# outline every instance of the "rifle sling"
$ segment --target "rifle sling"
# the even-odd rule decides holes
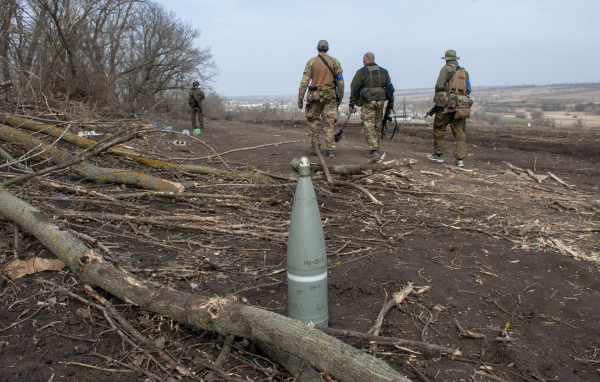
[[[335,74],[333,70],[328,63],[324,57],[319,54],[318,56],[323,62],[331,72],[333,77],[333,81],[336,91],[336,98],[339,98],[339,96],[337,96],[337,82]]]

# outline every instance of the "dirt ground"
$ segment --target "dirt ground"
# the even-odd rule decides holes
[[[600,381],[600,192],[600,129],[534,128],[467,125],[468,156],[463,170],[453,167],[453,137],[448,131],[446,161],[442,164],[429,162],[425,156],[433,149],[431,126],[402,125],[392,141],[390,130],[380,146],[386,160],[409,158],[419,160],[412,168],[397,168],[352,179],[367,188],[383,204],[377,205],[353,188],[329,188],[319,172],[313,176],[327,243],[330,327],[368,332],[385,301],[408,285],[432,287],[424,293],[412,296],[386,314],[380,335],[427,342],[457,348],[463,356],[453,357],[427,351],[379,345],[376,354],[414,381],[489,381],[491,375],[500,381]],[[161,198],[128,199],[129,206],[94,203],[63,191],[65,197],[35,182],[11,190],[54,217],[55,222],[93,237],[108,246],[117,265],[139,276],[207,296],[224,295],[251,287],[240,295],[251,304],[286,315],[287,296],[285,240],[293,198],[294,181],[276,180],[261,184],[244,184],[210,177],[174,174],[177,178],[193,179],[201,185],[195,192],[277,198],[283,203],[263,203],[220,198],[188,200]],[[50,280],[86,297],[83,286],[67,271],[40,273],[13,281],[0,277],[0,381],[144,381],[149,377],[105,360],[96,354],[142,366],[165,379],[191,381],[174,370],[159,370],[146,354],[133,352],[104,320],[101,313],[41,282]],[[199,138],[219,153],[278,142],[296,142],[223,154],[220,158],[236,172],[257,170],[292,179],[296,176],[289,162],[303,155],[308,146],[305,122],[252,123],[209,121]],[[219,336],[183,325],[113,298],[111,302],[145,334],[153,338],[164,337],[170,353],[196,374],[196,380],[207,378],[197,359],[215,361],[223,344]],[[135,224],[66,215],[60,209],[142,215],[187,214],[222,217],[232,223],[271,227],[258,236]],[[254,345],[239,337],[224,370],[248,380],[294,380],[281,367],[271,364]],[[209,148],[197,141],[164,133],[137,145],[189,162],[225,169],[219,158],[193,160],[213,153]],[[367,145],[359,124],[347,124],[331,165],[364,164]],[[3,266],[12,259],[13,228],[0,221],[0,250]],[[96,185],[64,172],[61,179],[107,194],[136,191],[126,187]],[[23,235],[22,256],[53,257],[30,236]],[[543,176],[550,172],[570,186],[563,185],[549,177],[538,183],[515,167]],[[485,335],[478,339],[461,336],[457,322],[467,331]],[[347,337],[348,342],[368,352],[371,344]],[[170,122],[176,132],[188,127],[185,119]],[[202,267],[205,256],[220,265],[218,270]],[[104,159],[123,169],[132,164],[122,159]],[[174,139],[190,141],[190,147],[171,144]]]

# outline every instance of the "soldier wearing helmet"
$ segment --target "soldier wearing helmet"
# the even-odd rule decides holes
[[[446,64],[441,70],[436,83],[435,88],[434,103],[439,107],[436,113],[433,126],[434,134],[434,153],[426,155],[429,160],[440,163],[444,161],[443,156],[445,149],[444,134],[449,123],[456,142],[456,148],[454,152],[456,166],[463,167],[464,165],[463,161],[467,154],[466,143],[466,120],[470,115],[470,108],[473,102],[468,96],[471,92],[471,86],[468,73],[465,69],[460,67],[458,63],[459,58],[454,50],[447,50],[442,58],[446,60]]]
[[[192,84],[192,87],[189,91],[188,103],[190,107],[191,113],[191,117],[192,127],[195,131],[198,127],[200,129],[204,129],[203,120],[203,114],[201,106],[201,103],[205,96],[204,92],[199,88],[199,82],[195,80]],[[198,121],[199,125],[197,125],[196,116]]]
[[[298,94],[298,107],[302,110],[304,96],[308,88],[305,113],[310,137],[315,137],[320,147],[318,122],[322,117],[323,123],[323,128],[325,135],[325,145],[328,157],[333,158],[335,146],[334,125],[338,117],[338,107],[342,100],[344,92],[343,70],[338,60],[328,55],[329,46],[327,40],[320,40],[317,45],[318,55],[310,59],[305,66]],[[309,154],[316,155],[311,145],[308,150]]]

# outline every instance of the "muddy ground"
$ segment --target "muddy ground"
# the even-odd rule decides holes
[[[413,295],[386,315],[380,335],[428,342],[458,348],[463,356],[455,357],[425,351],[380,345],[376,355],[415,381],[488,381],[483,372],[505,381],[600,381],[600,238],[600,130],[555,129],[468,125],[467,132],[468,155],[463,171],[452,166],[453,137],[448,131],[446,163],[430,163],[425,156],[433,149],[431,126],[402,125],[392,141],[390,130],[381,145],[386,160],[409,158],[419,160],[412,168],[398,168],[353,179],[370,190],[382,204],[378,206],[353,188],[328,188],[321,173],[313,174],[328,249],[330,327],[365,332],[372,326],[385,300],[408,285],[432,287],[422,295]],[[275,180],[257,185],[186,174],[172,174],[177,179],[191,179],[203,186],[194,192],[274,197],[283,203],[263,203],[239,200],[140,198],[127,200],[128,206],[92,203],[88,199],[47,188],[34,181],[10,190],[46,212],[65,227],[90,235],[110,248],[114,262],[141,277],[206,296],[225,295],[251,287],[240,295],[256,306],[286,315],[285,233],[289,223],[294,187],[293,181]],[[144,353],[134,353],[106,323],[101,313],[39,281],[49,279],[88,299],[82,287],[67,271],[41,273],[11,281],[3,275],[0,281],[0,381],[144,381],[149,377],[98,357],[96,353],[146,368],[164,379],[192,380],[171,369],[160,370]],[[293,180],[292,158],[301,157],[308,146],[305,122],[254,123],[209,121],[199,138],[218,152],[279,142],[293,142],[221,155],[221,159],[237,172],[258,170]],[[206,372],[196,363],[197,359],[215,361],[222,346],[222,338],[169,320],[113,298],[112,303],[141,331],[152,338],[164,337],[170,353],[196,374],[196,380],[206,378]],[[63,209],[140,215],[181,214],[220,216],[232,223],[271,227],[261,232],[262,237],[134,224],[65,215]],[[294,380],[279,366],[270,364],[253,344],[238,338],[224,370],[248,380]],[[156,134],[135,146],[198,164],[224,169],[225,165],[218,158],[193,160],[213,153],[203,143],[178,136]],[[348,123],[331,164],[363,164],[367,146],[360,125]],[[110,195],[136,191],[127,187],[97,185],[61,171],[59,179]],[[10,224],[0,222],[2,266],[12,259],[13,230]],[[22,257],[53,257],[28,234],[23,235]],[[538,175],[553,174],[571,187],[548,178],[538,183],[505,162]],[[125,169],[133,166],[125,159],[98,158],[93,161]],[[456,322],[466,330],[486,336],[480,339],[462,337]],[[169,122],[177,132],[188,127],[185,119]],[[348,342],[368,352],[369,343],[347,338]],[[204,257],[219,265],[219,270],[204,267]],[[191,146],[173,146],[174,139],[189,141]],[[499,341],[503,327],[509,338]],[[109,127],[96,129],[108,134]]]

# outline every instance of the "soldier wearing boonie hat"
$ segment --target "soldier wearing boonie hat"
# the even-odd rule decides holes
[[[462,99],[469,100],[468,96],[471,92],[471,86],[468,73],[458,63],[459,58],[455,50],[447,50],[442,58],[446,60],[446,64],[441,70],[436,83],[435,88],[434,102],[440,107],[436,113],[433,126],[434,138],[434,153],[426,156],[432,161],[440,163],[444,161],[443,156],[445,149],[444,135],[448,124],[449,124],[456,141],[456,147],[454,153],[456,166],[463,167],[464,165],[463,161],[467,154],[466,143],[466,118],[458,114],[460,105],[455,105],[453,100],[458,98]],[[472,103],[470,100],[469,108]]]
[[[303,110],[304,102],[304,96],[307,90],[305,111],[310,138],[315,137],[320,148],[319,133],[319,121],[322,117],[325,136],[325,146],[328,157],[333,158],[335,146],[334,125],[338,117],[338,107],[342,100],[344,92],[343,70],[338,60],[328,55],[329,45],[326,40],[320,40],[317,45],[318,55],[310,59],[305,66],[298,94],[298,107]],[[308,150],[308,154],[316,155],[311,145]]]

